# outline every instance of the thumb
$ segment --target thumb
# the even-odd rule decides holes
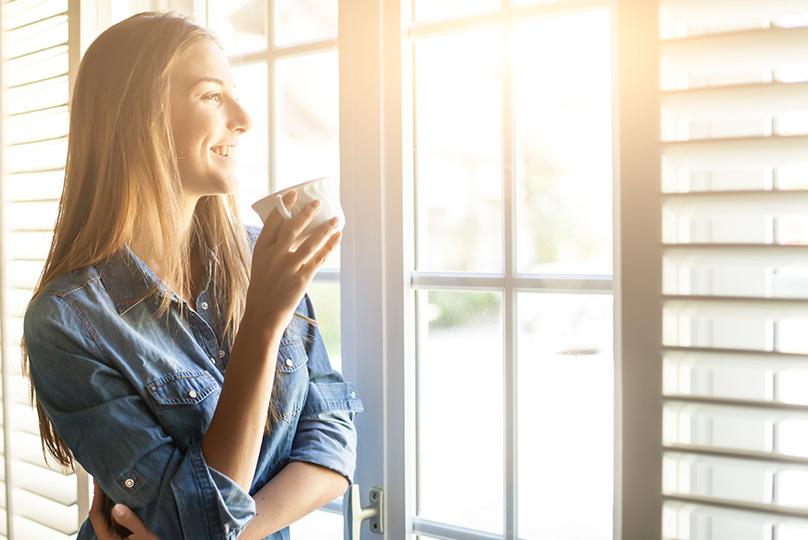
[[[137,527],[144,528],[143,524],[131,509],[122,504],[117,504],[112,508],[112,512],[111,512],[114,522],[124,527],[133,533],[137,533],[140,532]]]

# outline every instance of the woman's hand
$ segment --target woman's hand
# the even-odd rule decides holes
[[[152,533],[135,514],[131,509],[121,504],[115,505],[112,510],[112,516],[113,522],[110,522],[106,514],[106,510],[108,506],[109,498],[94,480],[94,495],[89,515],[92,525],[99,540],[161,540]],[[128,530],[123,533],[122,527]]]
[[[303,230],[319,211],[321,202],[315,201],[305,207],[290,220],[284,220],[277,211],[272,211],[266,220],[254,249],[250,284],[245,315],[254,315],[259,320],[285,328],[291,319],[297,306],[316,272],[339,244],[341,233],[335,231],[338,225],[338,218],[334,218],[321,226],[296,248],[292,250]],[[290,209],[296,201],[297,192],[291,191],[282,198],[285,206]]]

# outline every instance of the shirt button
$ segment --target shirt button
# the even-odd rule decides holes
[[[197,396],[197,392],[194,390],[190,390],[188,393],[188,397],[192,399],[195,399]]]
[[[295,364],[294,363],[292,359],[287,359],[285,362],[286,366],[291,367]]]
[[[206,302],[202,302],[201,307],[203,310],[207,310],[209,306],[210,305]]]
[[[219,359],[224,358],[225,354],[225,351],[220,349],[218,352]]]
[[[135,482],[132,478],[127,478],[124,483],[127,488],[131,488],[134,486]]]

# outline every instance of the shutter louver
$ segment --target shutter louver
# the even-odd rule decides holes
[[[800,0],[660,0],[661,121],[663,309],[663,538],[670,540],[793,540],[808,538],[808,362],[808,111],[808,4]]]
[[[0,516],[0,535],[12,539],[62,540],[75,537],[79,526],[76,475],[66,475],[54,465],[48,466],[43,455],[36,414],[29,404],[27,379],[21,374],[19,346],[22,335],[22,315],[41,271],[48,251],[63,179],[67,144],[69,80],[68,37],[68,0],[17,0],[3,2],[3,208],[3,256],[2,323],[4,436],[3,507],[12,513],[7,520]]]

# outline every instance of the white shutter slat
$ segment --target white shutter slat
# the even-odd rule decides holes
[[[686,459],[698,456],[704,456],[716,458],[734,459],[743,464],[748,463],[753,466],[760,464],[769,468],[781,465],[791,465],[808,472],[808,457],[765,452],[739,451],[722,450],[709,446],[677,444],[663,446],[663,450],[674,459]]]
[[[690,21],[700,21],[706,19],[713,19],[724,20],[728,17],[741,17],[745,20],[767,18],[789,15],[805,10],[805,0],[779,0],[775,3],[768,0],[713,0],[709,1],[699,0],[659,0],[660,8],[671,12],[672,16]]]
[[[771,504],[759,504],[738,502],[730,499],[725,499],[692,495],[683,496],[667,492],[663,495],[666,500],[718,508],[722,509],[739,511],[743,517],[749,518],[749,513],[761,514],[766,516],[765,522],[769,524],[772,522],[771,517],[776,516],[787,518],[794,518],[808,522],[808,511],[797,509],[791,509]]]
[[[44,525],[36,521],[20,515],[15,515],[14,522],[15,531],[22,539],[51,540],[68,540],[75,537],[76,531],[66,533]]]
[[[676,65],[680,69],[691,71],[725,71],[731,68],[749,70],[765,69],[772,70],[784,64],[804,64],[808,55],[808,28],[773,28],[775,29],[740,31],[660,41],[661,58]]]
[[[14,175],[8,175],[5,184],[4,189],[7,202],[12,203],[29,201],[50,200],[57,200],[60,198],[64,177],[64,173],[63,169],[58,169],[54,171],[41,173],[29,173]]]
[[[717,398],[708,396],[702,396],[694,394],[684,395],[667,394],[663,398],[664,403],[674,409],[686,410],[691,413],[725,415],[731,416],[735,415],[748,418],[808,420],[808,406],[804,405],[776,402]]]
[[[783,370],[808,371],[808,354],[800,354],[711,348],[683,347],[664,347],[663,352],[663,357],[665,361],[680,367],[728,367],[776,370]]]
[[[723,191],[704,192],[674,193],[668,193],[663,195],[662,205],[664,210],[680,216],[688,216],[706,218],[725,215],[764,216],[803,215],[808,201],[808,191]]]
[[[667,142],[662,145],[662,160],[667,160],[681,167],[706,168],[729,168],[740,169],[744,167],[769,167],[787,164],[805,164],[805,149],[808,144],[808,136],[795,135],[794,136],[734,138],[720,139],[702,139],[683,142]]]
[[[749,245],[731,244],[701,244],[689,243],[685,244],[669,244],[662,247],[664,260],[682,267],[717,266],[729,266],[742,265],[765,268],[776,267],[780,268],[793,266],[800,267],[808,266],[808,246],[796,245],[767,245],[753,244]]]
[[[808,83],[773,83],[763,84],[700,88],[689,90],[663,92],[661,96],[661,105],[665,113],[673,115],[679,119],[700,120],[731,117],[747,117],[755,115],[769,116],[808,110]]]
[[[765,299],[750,297],[743,298],[735,297],[717,297],[687,295],[663,297],[663,310],[682,317],[719,317],[742,318],[761,318],[773,320],[778,320],[790,318],[803,319],[808,319],[808,300],[784,298],[773,298]]]
[[[47,494],[45,498],[65,506],[71,506],[77,504],[77,484],[74,476],[36,466],[23,462],[15,462],[15,485],[31,493]]]

